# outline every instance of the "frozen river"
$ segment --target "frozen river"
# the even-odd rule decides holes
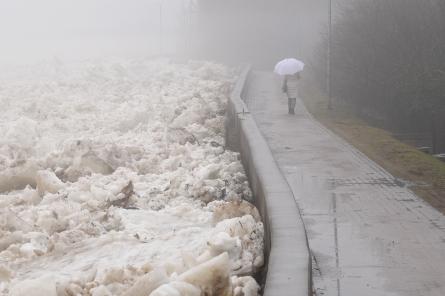
[[[0,129],[0,295],[233,295],[257,295],[259,287],[252,276],[263,266],[263,225],[256,209],[249,202],[252,197],[238,154],[225,149],[224,128],[226,102],[236,73],[224,66],[202,62],[177,64],[166,61],[101,61],[64,64],[56,60],[31,67],[12,68],[0,74],[0,104],[2,108]]]

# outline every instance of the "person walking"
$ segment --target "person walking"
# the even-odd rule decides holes
[[[286,75],[284,76],[282,88],[283,92],[287,94],[288,100],[288,113],[291,114],[295,114],[295,110],[296,100],[298,96],[298,90],[299,82],[301,78],[301,76],[299,72],[296,73],[292,75]]]
[[[301,76],[300,72],[303,71],[305,64],[301,61],[293,58],[289,58],[281,61],[277,63],[274,69],[274,73],[279,75],[284,76],[282,88],[282,91],[286,93],[288,98],[288,114],[295,114],[295,110],[296,100],[298,96],[298,89]]]

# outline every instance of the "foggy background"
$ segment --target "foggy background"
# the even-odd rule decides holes
[[[11,1],[1,0],[0,5],[0,63],[24,63],[57,57],[63,60],[93,58],[114,56],[123,57],[142,57],[159,55],[161,50],[166,54],[172,53],[184,47],[183,42],[182,26],[184,13],[183,8],[184,1],[178,0],[158,1],[136,0],[127,1],[119,0],[46,0],[33,1],[25,0],[15,0]],[[162,27],[162,39],[160,21],[161,17],[163,22]],[[162,49],[160,44],[162,40]]]
[[[0,65],[19,64],[56,59],[62,61],[115,57],[124,58],[139,58],[169,56],[181,59],[207,59],[234,65],[250,63],[256,68],[271,71],[276,62],[287,57],[299,58],[306,62],[305,83],[309,81],[327,96],[327,43],[329,0],[76,0],[16,0],[12,1],[0,0]],[[441,0],[430,0],[426,2],[415,0],[332,0],[332,31],[331,72],[332,98],[337,107],[341,104],[352,110],[358,116],[397,135],[403,140],[415,146],[429,146],[433,153],[445,152],[445,74],[444,32],[445,26],[445,3]]]
[[[36,1],[20,0],[8,1],[2,0],[0,4],[0,34],[1,38],[0,63],[23,63],[56,57],[63,60],[105,57],[113,56],[122,57],[146,57],[161,55],[214,59],[230,63],[249,62],[269,67],[278,59],[293,56],[308,57],[319,35],[322,23],[327,19],[327,1],[302,0],[298,1],[280,0],[273,1],[193,0],[133,0],[129,1],[117,0],[42,0]]]
[[[238,63],[249,62],[255,66],[267,69],[272,69],[276,62],[284,58],[293,57],[308,60],[311,56],[317,43],[320,39],[320,35],[328,20],[328,1],[299,0],[295,1],[285,0],[277,0],[273,1],[265,0],[246,0],[242,1],[232,0],[221,1],[217,0],[199,0],[198,5],[197,17],[198,26],[196,30],[199,35],[197,52],[202,55],[216,60],[231,61]]]

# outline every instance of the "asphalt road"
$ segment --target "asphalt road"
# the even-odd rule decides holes
[[[268,143],[280,168],[289,182],[301,211],[307,229],[310,247],[313,253],[313,269],[314,285],[317,295],[356,295],[360,296],[399,295],[419,296],[423,295],[445,296],[445,216],[430,206],[409,190],[404,182],[395,178],[343,140],[325,128],[310,116],[301,100],[297,100],[296,115],[287,115],[287,100],[280,91],[279,79],[270,73],[254,72],[250,80],[245,96],[245,100],[261,131]]]

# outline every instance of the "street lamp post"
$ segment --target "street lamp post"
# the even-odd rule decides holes
[[[162,41],[163,43],[162,36],[163,31],[162,28],[163,24],[162,19],[163,16],[162,11],[162,1],[160,1],[159,4],[159,55],[162,55],[163,50]]]
[[[328,12],[329,16],[328,33],[328,51],[327,72],[327,80],[328,100],[328,109],[331,110],[333,109],[332,102],[331,81],[331,70],[332,64],[331,66],[332,45],[332,0],[329,0],[329,8]]]
[[[187,47],[186,47],[188,54],[191,54],[192,50],[192,15],[194,8],[194,2],[191,0],[189,1],[188,1],[186,17],[186,22],[187,32],[186,37],[187,41]]]

